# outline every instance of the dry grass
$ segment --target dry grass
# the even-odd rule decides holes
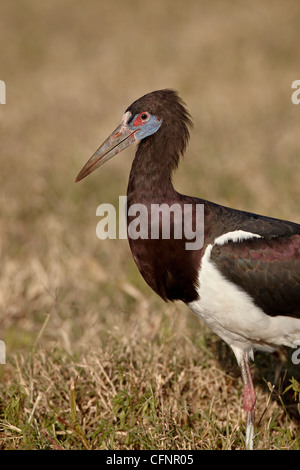
[[[117,203],[119,194],[125,194],[133,150],[127,151],[82,183],[75,185],[74,178],[85,161],[119,121],[124,110],[136,97],[155,89],[169,87],[177,89],[188,105],[195,123],[188,154],[175,177],[176,188],[182,192],[201,196],[223,204],[300,222],[298,203],[300,195],[299,107],[291,103],[291,82],[299,78],[298,55],[300,9],[297,0],[280,1],[224,2],[166,0],[147,2],[99,2],[19,0],[15,3],[4,0],[0,5],[1,79],[6,82],[8,104],[0,107],[1,138],[0,241],[0,337],[7,346],[7,365],[0,365],[0,445],[6,449],[85,449],[243,449],[243,415],[241,411],[241,380],[231,353],[181,305],[165,305],[145,285],[133,263],[126,240],[99,241],[96,237],[96,208],[100,202]],[[299,449],[299,415],[293,393],[283,393],[293,375],[299,378],[288,357],[258,355],[253,371],[258,397],[256,447],[266,449],[280,448]]]

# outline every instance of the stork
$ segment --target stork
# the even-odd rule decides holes
[[[184,232],[181,238],[175,237],[173,229],[168,239],[161,236],[151,239],[151,219],[148,236],[128,238],[133,257],[141,274],[152,289],[165,301],[181,300],[215,333],[230,346],[240,367],[243,384],[243,406],[246,413],[246,430],[245,445],[248,450],[253,448],[256,397],[249,366],[249,360],[254,360],[254,350],[271,351],[283,345],[290,347],[300,338],[300,224],[230,208],[199,198],[182,195],[175,190],[172,183],[172,172],[178,165],[180,157],[184,152],[189,138],[189,128],[192,124],[190,116],[183,102],[174,90],[166,89],[149,93],[136,100],[126,110],[119,125],[91,157],[77,176],[76,183],[131,144],[138,143],[130,174],[127,192],[127,208],[140,203],[149,208],[154,204],[179,205],[183,210],[186,204],[193,208],[191,216],[195,224],[197,215],[196,207],[200,205],[204,208],[203,244],[195,249],[186,249],[187,240]],[[183,222],[174,211],[169,223],[172,229]],[[127,209],[128,228],[133,218]]]

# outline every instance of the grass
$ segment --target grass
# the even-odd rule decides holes
[[[5,0],[0,5],[1,78],[6,84],[6,106],[0,106],[1,172],[0,207],[0,339],[6,342],[7,363],[0,366],[0,447],[9,449],[244,449],[244,416],[241,410],[242,388],[239,372],[229,349],[192,316],[182,304],[164,304],[145,284],[133,262],[126,239],[101,241],[96,238],[96,208],[101,202],[116,203],[119,195],[125,194],[133,150],[126,151],[80,184],[75,185],[74,180],[81,166],[117,124],[127,106],[142,94],[158,88],[171,87],[178,90],[191,111],[195,127],[187,154],[174,178],[176,188],[183,193],[197,195],[222,204],[299,222],[300,173],[299,110],[291,101],[291,82],[298,78],[298,35],[300,10],[297,1],[279,2],[255,1],[250,3],[166,0],[140,3],[133,1],[131,9],[122,1],[108,3],[90,0],[84,4],[76,0],[42,2],[35,0],[10,2]],[[258,397],[255,446],[260,449],[299,449],[299,369],[292,367],[289,350],[271,355],[257,354],[252,370]]]
[[[0,406],[2,447],[10,449],[176,449],[180,450],[203,449],[243,449],[242,418],[239,407],[241,400],[241,386],[237,369],[233,364],[225,371],[216,364],[217,350],[220,346],[219,342],[199,347],[184,337],[174,345],[174,338],[162,339],[158,330],[158,340],[151,342],[137,340],[134,336],[125,338],[117,331],[108,340],[105,348],[95,353],[73,357],[61,349],[48,351],[38,348],[29,355],[19,354],[10,362],[9,369],[17,374],[2,395]],[[278,387],[270,386],[269,394],[258,387],[258,411],[257,444],[259,448],[299,449],[299,439],[296,417],[296,401],[286,398],[287,389],[278,395]],[[295,380],[290,386],[299,395],[299,384]],[[206,349],[215,350],[216,354],[207,354]],[[193,358],[197,356],[197,364]]]

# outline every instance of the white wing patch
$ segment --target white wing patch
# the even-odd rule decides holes
[[[245,240],[252,238],[262,238],[261,236],[255,233],[245,231],[241,230],[235,230],[237,231],[232,231],[224,234],[220,236],[215,239],[214,244],[219,245],[223,245],[229,242],[230,241],[237,242]]]

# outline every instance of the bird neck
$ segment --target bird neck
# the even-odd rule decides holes
[[[179,157],[174,150],[171,145],[168,145],[169,139],[158,138],[155,134],[143,140],[139,143],[131,169],[127,191],[127,196],[132,202],[155,201],[160,202],[172,199],[177,194],[173,186],[172,179],[172,172],[177,166]]]

